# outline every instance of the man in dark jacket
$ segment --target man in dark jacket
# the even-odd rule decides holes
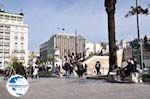
[[[102,73],[100,73],[100,68],[101,66],[99,61],[97,61],[95,65],[96,73],[97,75]]]
[[[64,69],[66,72],[66,78],[69,78],[70,77],[70,73],[71,67],[69,62],[67,60],[66,63],[64,65]]]
[[[26,73],[24,68],[21,62],[16,66],[16,74],[22,75],[23,76],[27,79]]]
[[[83,65],[79,59],[79,62],[77,64],[77,73],[79,77],[79,78],[83,76],[83,74],[85,71],[84,67],[83,66]]]

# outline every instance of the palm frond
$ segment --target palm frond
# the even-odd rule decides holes
[[[149,15],[150,13],[149,14],[149,9],[147,8],[145,9],[140,6],[136,7],[131,6],[131,10],[125,15],[126,18],[130,16],[132,16],[138,13],[138,14]],[[149,4],[149,6],[150,6],[150,5]]]

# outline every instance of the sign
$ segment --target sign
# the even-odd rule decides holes
[[[138,41],[137,39],[131,42],[131,46],[135,49],[139,49],[140,47],[139,39]]]
[[[17,74],[18,75],[11,76],[7,82],[6,86],[9,93],[14,96],[16,97],[20,97],[24,95],[27,91],[29,87],[29,85],[26,79],[22,76]]]

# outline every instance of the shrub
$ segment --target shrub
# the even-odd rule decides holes
[[[39,72],[39,77],[52,77],[52,71],[41,71],[43,72]]]

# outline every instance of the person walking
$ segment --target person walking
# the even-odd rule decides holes
[[[64,65],[64,69],[66,72],[66,78],[69,78],[70,77],[70,73],[71,67],[69,62],[67,60],[66,63]]]
[[[17,74],[24,76],[27,80],[27,78],[26,74],[25,69],[21,62],[16,66],[16,74]]]
[[[85,70],[83,66],[83,65],[79,59],[79,62],[77,64],[77,73],[80,79],[82,77],[84,72],[85,72]]]
[[[88,68],[87,64],[84,65],[85,75],[87,75],[87,68]]]
[[[100,69],[101,66],[99,61],[97,61],[95,65],[96,72],[97,76],[99,74],[101,74]]]
[[[54,71],[55,71],[55,76],[61,77],[60,76],[60,65],[59,67],[57,63]]]
[[[39,71],[38,64],[37,66],[34,62],[33,67],[33,78],[38,78],[38,69]]]

